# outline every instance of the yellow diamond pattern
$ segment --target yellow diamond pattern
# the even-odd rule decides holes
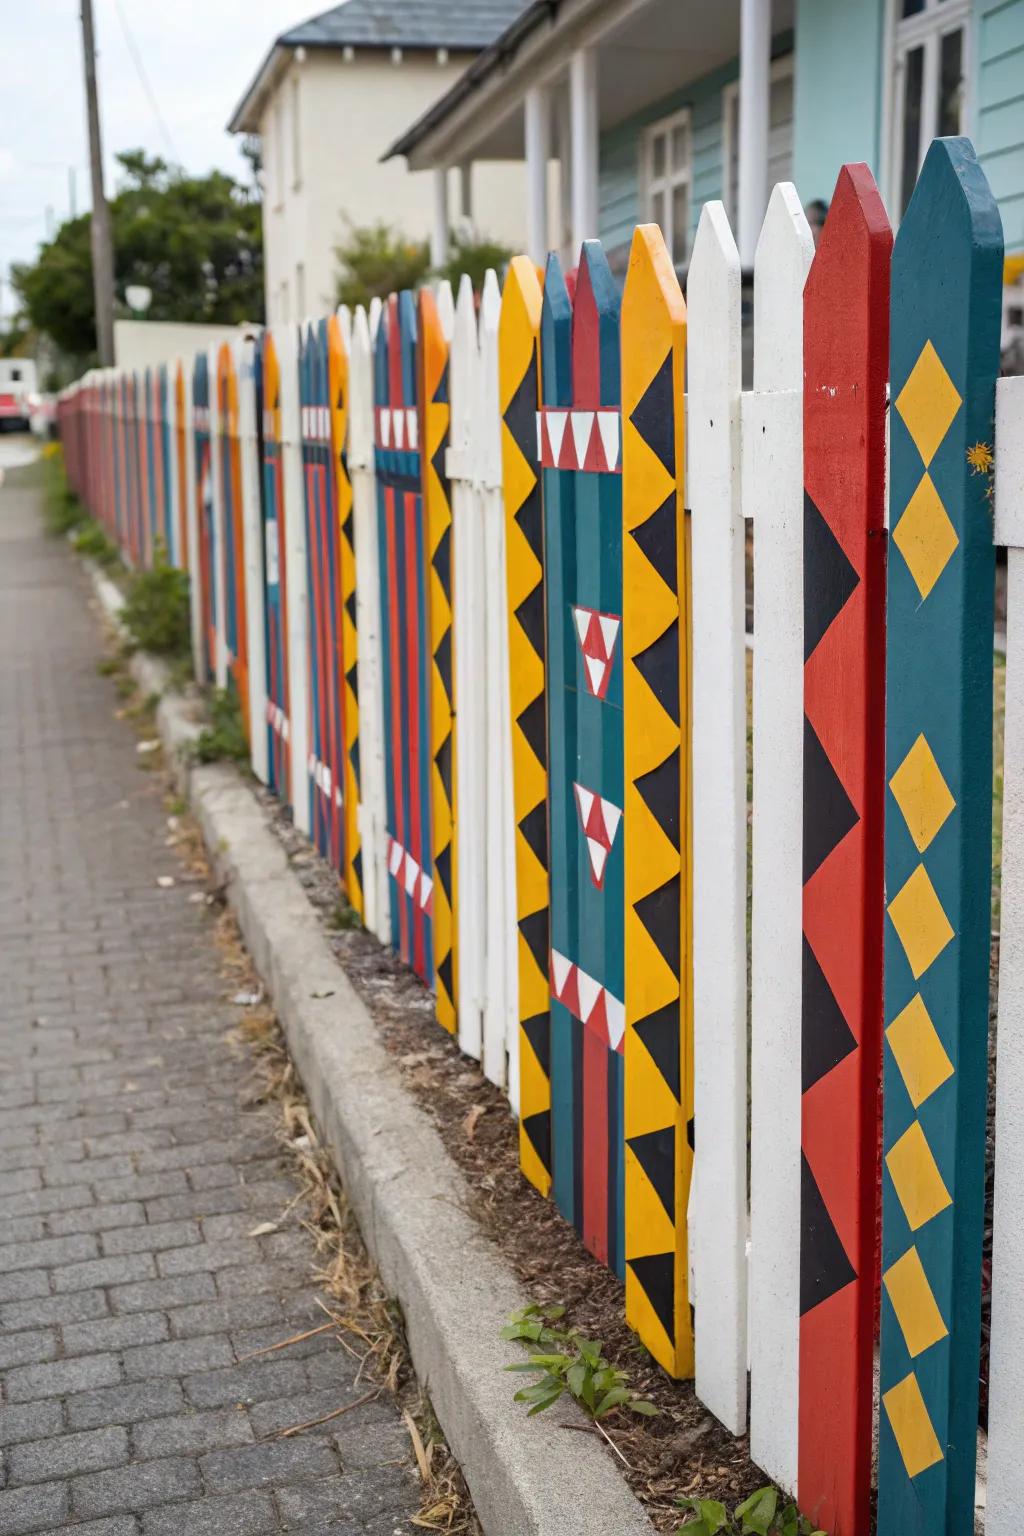
[[[907,1377],[883,1395],[882,1400],[909,1477],[913,1478],[943,1459],[943,1453],[930,1419],[915,1375],[911,1372]]]
[[[910,1356],[914,1358],[948,1335],[948,1330],[943,1320],[915,1246],[911,1246],[883,1275],[883,1281],[903,1333]]]
[[[928,597],[958,545],[958,537],[929,475],[925,473],[893,531],[892,537],[907,565],[923,600]]]
[[[902,813],[918,851],[923,852],[930,844],[956,805],[925,736],[921,733],[891,779],[890,787]]]
[[[953,1074],[954,1069],[936,1031],[922,998],[919,992],[887,1028],[886,1036],[915,1110]]]
[[[896,407],[918,449],[925,466],[929,465],[960,407],[961,397],[944,367],[930,339],[925,344],[917,361],[896,401]]]
[[[904,949],[915,980],[920,978],[955,935],[923,864],[919,864],[889,905],[889,914]]]
[[[915,1120],[890,1149],[885,1160],[896,1192],[911,1230],[916,1231],[950,1205],[952,1201],[919,1122]]]

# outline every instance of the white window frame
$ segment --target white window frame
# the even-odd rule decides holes
[[[300,80],[298,74],[293,71],[289,86],[291,126],[291,183],[293,191],[298,191],[302,184],[301,123],[300,108]]]
[[[722,118],[722,185],[721,198],[731,225],[736,228],[737,211],[733,204],[730,169],[735,148],[732,121],[734,115],[738,116],[738,109],[739,83],[738,78],[723,86],[721,96]],[[769,89],[780,80],[795,75],[795,54],[791,51],[771,61]],[[795,131],[795,113],[792,125]]]
[[[693,173],[693,146],[692,113],[687,106],[645,127],[642,142],[642,172],[644,216],[647,221],[653,221],[653,198],[664,192],[665,221],[669,227],[661,229],[666,245],[677,266],[684,266],[689,257],[691,241],[689,226],[685,233],[685,254],[677,259],[674,253],[675,242],[672,221],[673,192],[680,187],[686,186],[688,197],[688,226],[692,221]],[[678,170],[671,166],[671,143],[674,130],[684,125],[687,132],[687,157],[685,166]],[[661,177],[654,174],[654,142],[664,136],[666,147],[665,172]]]
[[[969,133],[971,102],[970,95],[972,27],[971,0],[925,0],[924,8],[915,16],[900,18],[901,0],[888,0],[889,67],[886,94],[886,112],[883,130],[885,149],[885,185],[892,222],[896,224],[901,216],[900,205],[906,72],[905,63],[908,53],[920,47],[924,49],[921,107],[921,141],[919,147],[918,172],[932,140],[937,113],[942,37],[957,30],[962,32],[961,71],[962,84],[961,133]]]

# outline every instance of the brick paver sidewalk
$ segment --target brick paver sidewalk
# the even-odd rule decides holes
[[[95,669],[101,649],[82,574],[64,548],[45,539],[37,526],[37,493],[9,482],[0,492],[0,1447],[0,1534],[71,1529],[79,1536],[256,1536],[288,1530],[307,1536],[392,1536],[415,1503],[406,1435],[390,1402],[373,1402],[312,1433],[274,1439],[277,1432],[363,1396],[355,1362],[326,1338],[238,1364],[240,1358],[324,1320],[311,1292],[311,1242],[298,1226],[254,1239],[253,1227],[278,1217],[297,1190],[275,1157],[270,1117],[239,1104],[246,1068],[224,1039],[236,1013],[225,1000],[208,911],[187,901],[191,886],[157,887],[158,874],[179,874],[157,786],[138,766],[133,731],[114,719],[114,689]]]

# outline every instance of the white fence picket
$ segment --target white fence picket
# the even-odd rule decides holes
[[[266,723],[267,690],[266,685],[265,595],[263,575],[263,524],[260,489],[261,466],[259,459],[257,427],[257,352],[254,340],[248,337],[234,345],[234,363],[238,384],[238,426],[240,447],[243,547],[239,557],[244,571],[248,684],[248,706],[251,742],[250,754],[253,773],[266,785],[269,777],[269,747]]]
[[[813,254],[813,239],[794,186],[784,182],[774,188],[757,247],[754,284],[754,390],[742,401],[741,440],[743,510],[754,522],[753,806],[751,1123],[751,1263],[749,1285],[752,1459],[788,1492],[796,1490],[797,1469],[799,1356],[799,1279],[801,1116],[803,639],[802,291]]]
[[[221,417],[219,391],[218,346],[211,346],[208,351],[210,466],[210,489],[214,535],[214,565],[212,580],[214,585],[215,637],[214,671],[216,686],[220,689],[227,688],[228,656],[226,621],[226,513],[222,464],[226,423]]]
[[[446,467],[450,483],[453,529],[455,660],[455,698],[457,721],[456,780],[458,912],[458,1041],[464,1051],[479,1061],[483,1047],[483,1011],[487,965],[486,882],[487,839],[479,833],[484,824],[486,801],[485,568],[483,522],[474,463],[476,394],[479,366],[476,306],[471,280],[465,275],[460,282],[450,354],[449,386],[451,405],[449,444]]]
[[[386,944],[390,943],[391,931],[385,836],[383,733],[381,666],[380,596],[373,424],[373,345],[371,325],[365,309],[360,305],[352,316],[349,373],[348,469],[352,486],[358,645],[357,665],[360,729],[360,834],[362,851],[364,918],[367,928]]]
[[[693,842],[694,1094],[695,1157],[688,1223],[695,1319],[696,1391],[701,1400],[735,1434],[746,1429],[747,1369],[747,970],[746,903],[747,873],[745,612],[745,527],[740,505],[739,453],[741,376],[740,258],[722,204],[714,201],[702,210],[688,276],[688,343],[687,498],[691,513],[692,579]]]
[[[274,335],[280,367],[282,484],[285,509],[286,593],[287,613],[290,764],[291,796],[294,825],[308,837],[311,829],[308,756],[310,696],[309,661],[309,605],[306,522],[301,439],[298,364],[298,330],[289,324],[276,329]]]
[[[1008,547],[1001,905],[995,1138],[996,1150],[993,1230],[986,1536],[1017,1536],[1024,1506],[1024,1298],[1024,1222],[1020,1196],[1024,1183],[1024,376],[998,380],[996,399],[995,539]]]

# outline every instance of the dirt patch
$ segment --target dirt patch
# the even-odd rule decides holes
[[[258,788],[258,796],[312,905],[319,911],[331,947],[366,1004],[406,1082],[433,1121],[473,1192],[471,1211],[522,1282],[532,1300],[566,1304],[569,1323],[601,1341],[609,1359],[629,1372],[631,1385],[661,1410],[654,1419],[612,1416],[604,1424],[628,1466],[623,1471],[658,1531],[675,1532],[683,1517],[674,1500],[687,1494],[720,1499],[731,1506],[766,1482],[764,1473],[750,1462],[747,1437],[733,1438],[696,1398],[692,1383],[669,1379],[625,1322],[623,1284],[585,1250],[574,1229],[527,1182],[519,1171],[517,1126],[505,1097],[435,1022],[432,997],[395,955],[359,926],[350,926],[335,873],[304,839],[271,793]],[[509,1377],[510,1396],[524,1379]],[[558,1406],[548,1411],[553,1425],[558,1421]]]

